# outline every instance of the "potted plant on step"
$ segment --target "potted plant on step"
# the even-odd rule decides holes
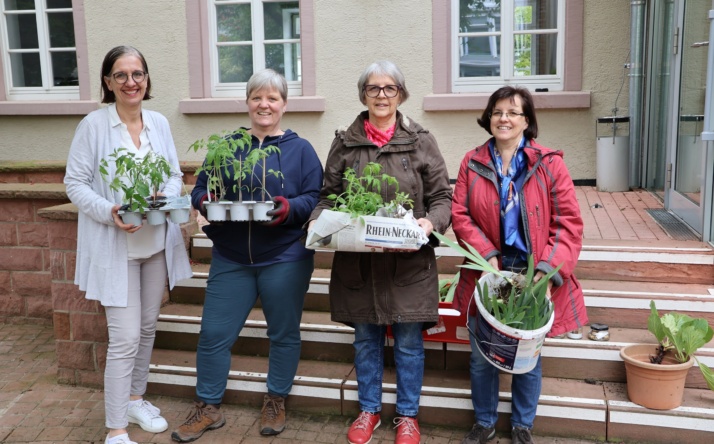
[[[236,156],[236,152],[250,146],[251,138],[245,129],[239,129],[233,132],[210,135],[207,140],[202,139],[194,142],[188,149],[196,152],[206,150],[204,163],[195,171],[195,175],[205,172],[207,176],[207,184],[208,200],[205,204],[208,221],[225,221],[227,217],[227,207],[232,202],[225,200],[228,189],[228,181],[234,182],[234,192],[240,182],[243,169],[241,163],[240,156]]]
[[[694,319],[687,315],[673,312],[660,316],[653,300],[650,304],[651,311],[648,321],[648,329],[657,340],[657,344],[634,344],[623,347],[619,353],[625,364],[628,396],[632,402],[651,409],[665,410],[679,407],[682,403],[686,377],[691,367],[696,362],[709,388],[714,391],[714,374],[711,369],[697,359],[693,354],[714,337],[714,331],[709,325],[706,319],[700,318]]]
[[[253,220],[260,221],[268,221],[272,218],[265,214],[272,209],[274,205],[272,197],[266,188],[266,180],[270,175],[279,178],[283,177],[282,172],[272,169],[266,169],[267,158],[273,154],[280,154],[280,148],[271,145],[266,147],[261,146],[250,149],[245,158],[243,167],[244,175],[243,177],[250,176],[250,193],[253,195],[259,191],[262,199],[253,203]],[[259,175],[255,173],[258,166],[262,166]]]
[[[534,368],[546,335],[551,328],[554,318],[553,304],[547,296],[547,282],[560,269],[560,265],[536,282],[532,281],[535,274],[534,259],[532,255],[528,257],[528,267],[525,275],[493,268],[471,245],[465,244],[466,248],[438,233],[433,233],[441,242],[464,255],[468,261],[460,267],[488,273],[476,283],[473,299],[477,305],[476,320],[477,324],[468,329],[474,337],[482,355],[495,366],[510,373],[526,373]]]

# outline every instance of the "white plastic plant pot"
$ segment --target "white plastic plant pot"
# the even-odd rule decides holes
[[[143,217],[142,213],[138,212],[124,211],[119,211],[119,214],[125,224],[128,224],[136,226],[141,226],[143,222]]]
[[[554,319],[554,311],[546,325],[536,330],[521,330],[507,326],[498,321],[492,314],[487,311],[482,302],[476,289],[473,297],[476,301],[478,309],[476,317],[476,325],[471,325],[470,330],[474,332],[477,345],[482,355],[493,365],[499,369],[514,374],[521,374],[529,372],[536,366],[546,335],[551,329]],[[504,279],[500,276],[489,273],[481,278],[477,284],[483,287],[484,282],[488,283],[489,293]],[[505,275],[515,274],[507,271],[500,271]]]
[[[147,210],[146,215],[147,221],[149,225],[160,225],[166,222],[166,215],[164,211],[158,210]]]
[[[190,208],[174,208],[169,210],[169,216],[172,223],[180,224],[188,222],[190,218]]]
[[[223,202],[207,202],[203,204],[206,209],[207,215],[207,220],[212,221],[227,221],[227,212],[228,206]]]
[[[274,208],[274,201],[266,201],[264,202],[256,202],[253,206],[253,221],[268,221],[272,219],[272,217],[266,215],[266,213]]]
[[[250,220],[250,214],[251,206],[255,203],[252,201],[233,201],[230,206],[230,221],[245,222]]]

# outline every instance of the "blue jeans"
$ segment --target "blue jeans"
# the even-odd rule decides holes
[[[494,427],[498,418],[499,386],[499,370],[483,357],[477,346],[475,338],[470,334],[471,350],[470,371],[472,398],[476,422],[487,428]],[[512,397],[512,403],[511,423],[512,427],[521,427],[532,429],[542,385],[542,377],[541,358],[540,355],[534,369],[524,374],[513,374],[511,387]],[[476,325],[476,317],[469,317],[469,325]]]
[[[300,324],[304,300],[314,266],[313,257],[301,261],[281,263],[263,266],[246,266],[213,257],[208,279],[197,354],[197,398],[209,404],[220,404],[226,388],[231,361],[231,349],[238,337],[251,310],[259,296],[267,324],[267,334],[270,340],[269,365],[267,380],[268,393],[286,397],[291,389],[300,357],[301,345]]]
[[[397,392],[396,411],[399,416],[416,416],[418,412],[419,402],[422,385],[424,369],[424,352],[422,332],[422,322],[416,323],[396,323],[391,326],[394,339],[394,352],[397,380]],[[384,363],[384,346],[387,325],[365,324],[355,324],[355,338],[354,342],[355,354],[355,365],[358,387],[358,395],[361,410],[372,413],[380,412],[382,407],[382,387]]]

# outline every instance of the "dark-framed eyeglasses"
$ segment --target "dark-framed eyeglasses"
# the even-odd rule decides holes
[[[378,97],[381,92],[384,92],[384,96],[388,98],[393,98],[397,96],[401,88],[397,85],[386,85],[382,87],[375,85],[365,85],[363,89],[366,96],[370,98],[374,98]]]
[[[129,76],[126,72],[117,72],[111,75],[111,76],[117,83],[122,84],[127,83]],[[148,77],[148,73],[141,71],[135,71],[130,74],[135,83],[141,83]]]
[[[504,116],[508,119],[525,116],[525,113],[512,112],[492,111],[494,112],[490,113],[490,118],[495,119],[500,119]]]

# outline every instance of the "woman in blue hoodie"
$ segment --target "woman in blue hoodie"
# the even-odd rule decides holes
[[[282,130],[280,124],[287,105],[287,83],[282,75],[268,69],[255,73],[248,81],[246,94],[251,124],[252,148],[274,145],[280,150],[268,156],[265,168],[283,172],[281,177],[266,175],[265,187],[276,205],[268,214],[272,219],[267,222],[212,223],[202,229],[213,242],[212,259],[207,285],[197,356],[197,374],[196,401],[194,411],[171,436],[178,442],[192,442],[208,430],[220,428],[225,422],[220,406],[225,390],[231,361],[231,349],[259,295],[268,327],[267,333],[270,340],[269,369],[261,419],[260,434],[275,435],[285,429],[285,398],[289,394],[297,369],[301,349],[300,324],[304,299],[314,267],[314,252],[305,248],[300,239],[304,233],[301,227],[308,219],[317,202],[323,179],[322,165],[312,145],[290,130]],[[202,171],[192,192],[192,205],[201,211],[208,196],[206,175]],[[260,166],[254,173],[257,177],[245,177],[243,185],[262,179]],[[230,190],[225,199],[237,200],[231,182],[226,182]],[[258,191],[249,200],[262,200]],[[245,157],[247,150],[236,154]]]

